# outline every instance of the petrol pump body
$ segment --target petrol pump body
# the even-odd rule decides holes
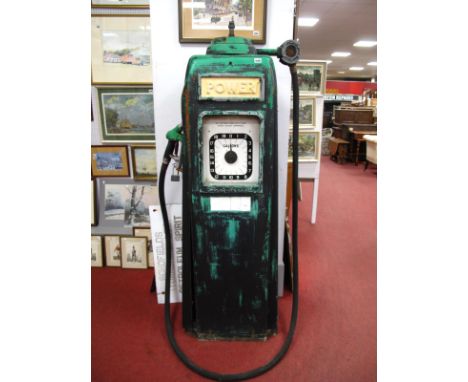
[[[277,98],[276,79],[273,60],[269,56],[257,54],[249,40],[231,36],[214,40],[205,55],[193,56],[188,63],[182,99],[183,133],[182,155],[183,171],[183,324],[186,330],[200,338],[215,339],[263,339],[277,332],[277,221],[278,217],[277,192],[278,185],[277,146]]]

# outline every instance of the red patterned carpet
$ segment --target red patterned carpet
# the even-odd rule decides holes
[[[356,168],[353,164],[339,165],[324,157],[322,163],[317,224],[310,225],[312,183],[302,183],[303,199],[299,204],[299,235],[300,303],[297,330],[290,349],[281,363],[268,373],[258,377],[257,381],[376,382],[376,175],[374,170],[363,171],[362,165]],[[149,293],[153,270],[93,269],[92,270],[92,382],[201,381],[206,380],[187,369],[176,357],[166,339],[162,305],[157,305],[155,295]],[[174,305],[176,338],[188,355],[201,366],[223,373],[241,372],[264,364],[274,355],[284,339],[290,315],[291,294],[287,292],[280,300],[279,335],[265,342],[201,342],[185,334],[181,327],[181,304]]]

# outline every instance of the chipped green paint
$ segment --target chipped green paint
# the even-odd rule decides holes
[[[226,245],[229,249],[235,246],[237,240],[239,240],[239,233],[240,221],[238,220],[229,220],[227,221],[226,234]]]
[[[238,298],[239,303],[239,307],[241,307],[243,302],[243,294],[242,290],[240,291],[239,292],[239,300]]]

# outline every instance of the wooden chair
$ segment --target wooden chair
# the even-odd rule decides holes
[[[339,138],[334,137],[330,137],[329,141],[329,145],[330,159],[338,163],[339,163],[343,164],[348,152],[349,142],[349,141]]]

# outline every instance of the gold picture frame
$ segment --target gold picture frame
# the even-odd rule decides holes
[[[132,145],[131,148],[132,166],[133,178],[136,180],[157,180],[156,150],[155,146],[143,146]]]
[[[147,239],[147,246],[148,262],[148,266],[154,268],[154,256],[152,244],[152,237],[151,228],[144,228],[134,227],[133,230],[133,235],[136,237],[146,237]]]
[[[91,161],[92,177],[129,177],[130,173],[128,155],[127,146],[96,145],[92,145],[91,148]]]
[[[319,160],[320,150],[320,131],[312,129],[305,129],[299,131],[299,139],[298,146],[299,162],[313,162]],[[291,161],[292,159],[292,136],[293,132],[290,128],[289,135],[288,156],[288,160]]]
[[[152,85],[152,68],[150,16],[125,16],[93,15],[91,19],[91,66],[92,76],[91,81],[93,85],[119,84],[134,85]]]
[[[326,89],[327,67],[326,61],[321,61],[301,60],[296,65],[297,69],[299,86],[299,91],[301,95],[325,95]]]
[[[105,254],[106,266],[113,267],[121,267],[121,248],[120,239],[121,235],[105,235],[104,238],[104,250]]]
[[[103,267],[104,265],[103,254],[103,243],[102,236],[98,235],[92,235],[91,238],[91,266],[94,267]]]
[[[182,43],[190,43],[209,42],[217,37],[224,37],[228,35],[228,23],[233,17],[236,26],[235,31],[235,36],[251,39],[253,43],[260,44],[264,44],[266,40],[266,26],[267,0],[252,0],[249,2],[235,2],[228,0],[207,5],[205,0],[179,0],[179,41]]]

